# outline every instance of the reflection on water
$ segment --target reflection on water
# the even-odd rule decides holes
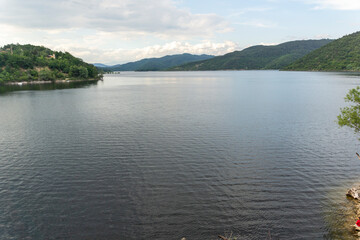
[[[55,90],[60,89],[79,88],[95,86],[96,86],[98,81],[85,81],[73,82],[69,81],[71,82],[52,83],[38,84],[32,84],[12,85],[0,85],[0,94],[3,94],[8,92],[19,91],[40,90]]]

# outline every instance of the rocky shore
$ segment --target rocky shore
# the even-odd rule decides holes
[[[358,200],[360,199],[360,186],[356,186],[358,187],[354,187],[350,189],[349,189],[346,195],[355,199]]]

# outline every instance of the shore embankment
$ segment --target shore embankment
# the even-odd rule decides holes
[[[18,86],[25,85],[45,84],[58,83],[65,83],[82,82],[94,82],[102,80],[103,79],[79,79],[71,80],[67,79],[65,80],[58,80],[52,81],[48,80],[40,81],[28,81],[10,82],[2,83],[2,85],[7,85],[11,86],[20,85]]]

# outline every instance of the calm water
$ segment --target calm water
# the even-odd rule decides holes
[[[28,89],[24,91],[1,91],[0,104],[0,239],[179,239],[184,236],[188,239],[217,239],[217,235],[232,232],[244,239],[266,239],[270,233],[273,239],[319,239],[354,238],[349,229],[348,219],[354,219],[353,202],[345,198],[346,189],[356,183],[360,183],[360,163],[353,153],[359,150],[359,142],[351,130],[338,127],[335,121],[341,107],[346,106],[343,98],[348,90],[360,84],[360,77],[333,73],[318,73],[259,71],[239,71],[241,72],[127,73],[105,77],[104,81],[87,87],[39,91]]]

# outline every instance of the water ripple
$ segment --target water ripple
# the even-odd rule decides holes
[[[316,239],[345,233],[333,226],[341,222],[348,203],[342,192],[357,178],[349,178],[349,174],[360,170],[353,154],[356,150],[356,137],[349,131],[339,129],[334,121],[351,82],[359,80],[335,74],[297,73],[252,71],[247,72],[185,73],[131,73],[118,77],[105,78],[104,83],[85,89],[65,89],[53,91],[29,91],[23,94],[13,93],[0,96],[1,116],[0,123],[0,239],[181,239],[184,235],[191,239],[215,239],[217,235],[231,231],[245,239],[265,239],[269,230],[275,239]]]

